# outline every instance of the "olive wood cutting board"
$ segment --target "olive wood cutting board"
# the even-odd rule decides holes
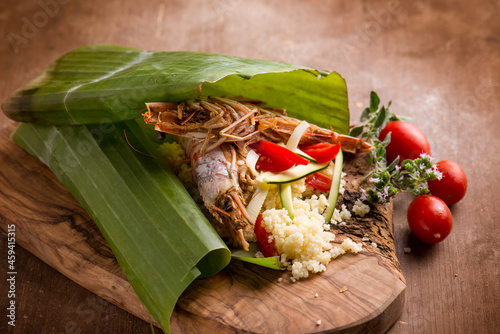
[[[269,269],[246,263],[233,261],[219,273],[207,278],[194,281],[179,299],[171,320],[171,328],[173,333],[315,333],[319,332],[354,333],[384,333],[399,317],[403,311],[406,287],[394,249],[392,217],[392,205],[373,207],[369,215],[363,218],[353,217],[347,224],[335,226],[336,242],[340,243],[347,236],[360,243],[365,236],[371,240],[363,243],[363,251],[358,254],[346,254],[332,261],[324,272],[293,283],[288,272]],[[17,243],[72,280],[103,298],[144,320],[150,321],[151,317],[136,295],[119,266],[103,236],[84,210],[47,167],[11,141],[9,136],[13,129],[13,125],[0,131],[0,231],[5,234],[9,224],[15,224]],[[364,160],[358,158],[347,162],[344,169],[348,174],[348,182],[344,196],[348,208],[352,207]]]

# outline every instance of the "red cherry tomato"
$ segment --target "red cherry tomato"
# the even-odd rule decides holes
[[[340,149],[340,143],[336,144],[336,145],[328,143],[319,143],[311,145],[304,146],[300,146],[299,149],[313,158],[320,164],[331,161],[335,158],[338,153]]]
[[[389,144],[386,148],[386,156],[388,165],[400,155],[399,163],[407,159],[416,159],[420,154],[424,153],[431,155],[430,146],[425,136],[417,127],[410,123],[401,121],[393,121],[386,125],[379,135],[379,138],[382,142],[390,131],[391,135],[391,140]]]
[[[326,175],[323,174],[319,172],[306,176],[305,182],[312,187],[321,191],[329,191],[331,187],[332,179]]]
[[[260,215],[257,218],[254,228],[254,231],[256,235],[258,245],[261,251],[265,257],[280,256],[275,246],[274,240],[271,242],[269,242],[269,236],[273,235],[270,233],[262,226],[263,217],[264,216]]]
[[[442,241],[448,236],[451,231],[453,224],[452,215],[447,205],[440,198],[430,195],[422,195],[415,198],[411,203],[408,209],[407,216],[410,229],[415,236],[420,240],[429,244],[434,244]]]
[[[437,163],[436,165],[438,169],[442,174],[442,178],[428,181],[428,184],[431,194],[436,196],[443,200],[449,206],[454,204],[461,200],[465,195],[467,188],[467,179],[465,174],[461,167],[456,162],[448,160],[444,160]]]
[[[296,165],[307,165],[309,161],[284,147],[268,141],[263,140],[249,145],[260,157],[257,162],[256,168],[263,171],[269,171],[275,173],[280,173]]]

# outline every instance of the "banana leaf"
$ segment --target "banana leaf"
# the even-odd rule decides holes
[[[56,125],[97,124],[129,120],[139,117],[145,102],[171,101],[176,102],[195,99],[202,96],[212,95],[227,96],[238,95],[265,102],[266,107],[286,108],[290,115],[327,128],[331,126],[339,133],[347,134],[349,116],[346,85],[342,77],[335,72],[319,71],[301,66],[261,60],[249,59],[207,53],[185,52],[154,52],[109,45],[93,45],[79,48],[63,56],[36,78],[11,96],[2,106],[4,113],[10,118],[17,121]]]
[[[55,174],[83,206],[102,232],[137,295],[163,329],[169,332],[169,320],[178,298],[193,280],[216,273],[224,268],[230,261],[230,251],[198,208],[182,185],[165,163],[139,154],[130,149],[125,139],[124,131],[138,149],[153,154],[154,149],[135,120],[124,123],[114,123],[105,127],[93,125],[85,126],[50,126],[22,123],[13,134],[13,139],[23,148],[49,166]]]

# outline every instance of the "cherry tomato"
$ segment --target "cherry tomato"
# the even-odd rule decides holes
[[[399,163],[407,159],[416,159],[420,154],[424,153],[431,155],[430,146],[425,136],[417,127],[410,123],[401,121],[393,121],[386,125],[379,135],[379,138],[382,142],[390,131],[391,135],[391,140],[389,144],[386,148],[386,156],[388,165],[400,155]]]
[[[313,158],[320,164],[331,161],[335,158],[338,153],[340,149],[340,143],[336,144],[336,145],[328,143],[319,143],[311,145],[304,146],[300,146],[299,149]]]
[[[261,251],[265,257],[280,256],[275,246],[274,239],[270,244],[269,240],[269,236],[271,236],[271,233],[267,232],[267,230],[262,226],[263,216],[259,215],[257,218],[254,228],[254,231],[256,235],[258,245]]]
[[[433,195],[422,195],[415,198],[411,203],[408,209],[407,216],[410,229],[415,236],[420,240],[429,244],[434,244],[440,242],[446,238],[451,231],[453,224],[452,214],[445,202]]]
[[[428,184],[431,194],[436,196],[443,200],[449,206],[454,204],[461,200],[465,195],[467,188],[467,179],[465,174],[461,167],[456,162],[448,160],[444,160],[437,163],[436,165],[438,169],[442,174],[442,178],[428,181]]]
[[[326,175],[323,174],[319,172],[315,173],[307,176],[305,180],[306,183],[316,189],[322,191],[329,191],[331,187],[332,179]]]
[[[307,165],[309,161],[284,147],[268,141],[263,140],[249,145],[260,157],[257,162],[256,168],[263,171],[268,171],[276,173],[282,172],[296,165]]]

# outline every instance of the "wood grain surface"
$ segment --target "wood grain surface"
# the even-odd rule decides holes
[[[376,333],[385,331],[398,319],[403,310],[406,287],[395,252],[392,219],[392,205],[374,205],[364,218],[353,216],[345,226],[341,225],[335,231],[337,245],[347,237],[359,243],[365,235],[370,237],[370,242],[364,242],[364,251],[357,255],[344,255],[333,261],[326,272],[292,284],[289,273],[264,268],[235,261],[218,274],[192,283],[179,300],[172,318],[172,330],[176,333],[206,333],[216,327],[218,332],[230,333],[241,332],[261,333],[294,332],[307,333],[331,331],[346,333]],[[8,138],[14,124],[0,131],[0,160],[4,166],[1,179],[0,205],[11,209],[1,216],[0,232],[7,235],[9,226],[15,226],[16,242],[64,275],[90,291],[146,321],[151,317],[130,286],[102,235],[83,209],[46,166],[25,152]],[[359,180],[368,172],[365,155],[355,157],[347,155],[345,170],[347,175],[343,202],[350,210],[359,196]],[[378,247],[370,245],[377,241]]]
[[[356,121],[362,109],[367,106],[370,90],[376,90],[384,101],[393,100],[392,111],[413,118],[413,122],[428,136],[434,158],[455,160],[461,164],[469,179],[468,193],[463,201],[452,207],[455,228],[443,244],[425,246],[412,237],[406,224],[406,210],[413,196],[399,194],[394,203],[395,247],[407,284],[406,301],[403,314],[388,333],[496,333],[500,324],[500,302],[498,234],[499,200],[497,171],[500,164],[498,132],[500,120],[500,22],[497,18],[500,6],[497,0],[439,0],[431,2],[401,0],[305,1],[160,1],[34,0],[0,2],[0,67],[1,73],[0,98],[1,102],[64,53],[85,44],[108,43],[153,50],[185,50],[214,52],[245,57],[283,61],[323,69],[338,70],[347,81],[352,121]],[[16,328],[8,328],[11,333],[151,333],[149,324],[96,296],[48,266],[23,248],[16,247]],[[0,239],[0,306],[5,311],[9,301],[7,280],[7,241],[3,235]],[[0,219],[11,213],[9,208],[1,206]],[[0,128],[10,123],[0,112]],[[5,315],[1,313],[0,332],[4,332]],[[403,253],[406,247],[412,248],[409,254]],[[213,325],[212,333],[221,329]]]

